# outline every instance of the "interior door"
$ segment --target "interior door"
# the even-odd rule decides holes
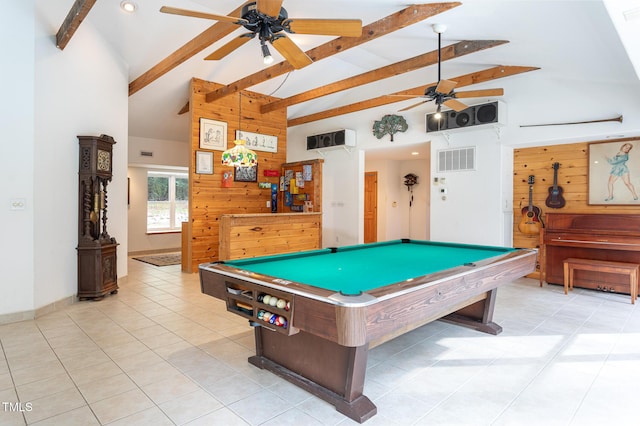
[[[377,172],[365,172],[364,189],[364,243],[376,242],[377,240]]]

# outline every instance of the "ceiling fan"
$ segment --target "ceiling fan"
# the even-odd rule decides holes
[[[362,35],[362,22],[358,19],[305,19],[289,18],[286,10],[282,6],[283,0],[258,0],[248,2],[243,6],[240,18],[236,17],[199,12],[165,6],[161,8],[159,12],[227,22],[242,26],[249,31],[237,37],[221,47],[204,59],[211,60],[219,60],[257,36],[260,41],[264,64],[269,64],[273,62],[267,43],[271,44],[294,68],[299,69],[313,63],[312,59],[293,42],[285,33],[357,37]]]
[[[441,80],[441,35],[446,29],[446,25],[440,24],[433,24],[432,28],[438,35],[438,81],[437,85],[428,87],[422,97],[427,99],[399,110],[404,111],[414,108],[428,102],[435,101],[437,107],[435,112],[440,113],[442,104],[458,112],[469,107],[465,104],[456,99],[461,98],[467,98],[493,96],[502,96],[504,92],[503,88],[494,89],[474,90],[458,92],[453,91],[458,83],[452,80]]]

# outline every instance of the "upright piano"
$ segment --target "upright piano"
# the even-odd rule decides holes
[[[596,214],[574,213],[546,213],[546,226],[543,231],[542,241],[545,256],[544,271],[544,277],[548,283],[563,285],[563,260],[569,258],[578,258],[640,263],[640,214]],[[574,279],[574,286],[579,287],[614,292],[629,293],[628,278],[622,275],[584,271],[576,271]]]

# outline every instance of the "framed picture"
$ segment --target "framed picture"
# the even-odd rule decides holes
[[[596,142],[588,144],[588,205],[640,205],[638,196],[640,189],[640,140],[632,140],[628,141],[604,142]]]
[[[213,153],[204,151],[196,151],[196,174],[213,174]]]
[[[243,182],[257,182],[257,165],[252,167],[235,167],[234,176],[234,181]]]
[[[253,150],[271,152],[277,152],[278,144],[278,138],[275,136],[266,135],[244,131],[236,130],[236,139],[242,139],[246,141],[245,145],[249,148]]]
[[[227,123],[225,122],[217,121],[204,118],[200,118],[200,149],[219,150],[227,150]]]

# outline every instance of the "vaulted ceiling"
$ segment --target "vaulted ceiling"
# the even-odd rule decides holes
[[[239,16],[243,2],[238,0],[137,0],[138,10],[130,15],[119,9],[118,2],[97,2],[93,0],[53,0],[48,7],[50,21],[64,28],[65,17],[74,6],[87,15],[83,23],[78,19],[71,23],[65,42],[73,44],[73,37],[82,37],[82,26],[93,25],[118,50],[130,68],[129,132],[131,136],[171,140],[185,140],[188,133],[188,114],[179,114],[187,110],[189,79],[195,77],[223,84],[224,88],[207,95],[208,102],[244,88],[283,99],[263,106],[264,111],[287,107],[290,126],[388,104],[391,112],[415,104],[417,100],[397,95],[423,95],[425,88],[437,82],[437,36],[432,29],[434,22],[448,25],[442,37],[442,78],[458,81],[458,89],[472,90],[500,87],[511,81],[502,99],[522,101],[523,97],[509,92],[515,87],[527,88],[527,77],[535,72],[556,84],[565,80],[579,80],[589,84],[639,82],[633,67],[634,43],[625,45],[625,39],[639,37],[640,20],[629,15],[639,5],[637,0],[608,1],[612,19],[602,1],[471,0],[464,2],[427,2],[410,6],[402,0],[283,0],[290,18],[355,18],[363,20],[363,34],[359,37],[343,37],[293,34],[289,37],[313,59],[313,64],[296,70],[273,48],[274,64],[269,66],[263,64],[258,40],[251,40],[218,61],[204,61],[206,56],[247,30],[233,23],[159,13],[160,6],[172,6],[220,15]],[[434,111],[432,103],[416,108],[418,114]]]

